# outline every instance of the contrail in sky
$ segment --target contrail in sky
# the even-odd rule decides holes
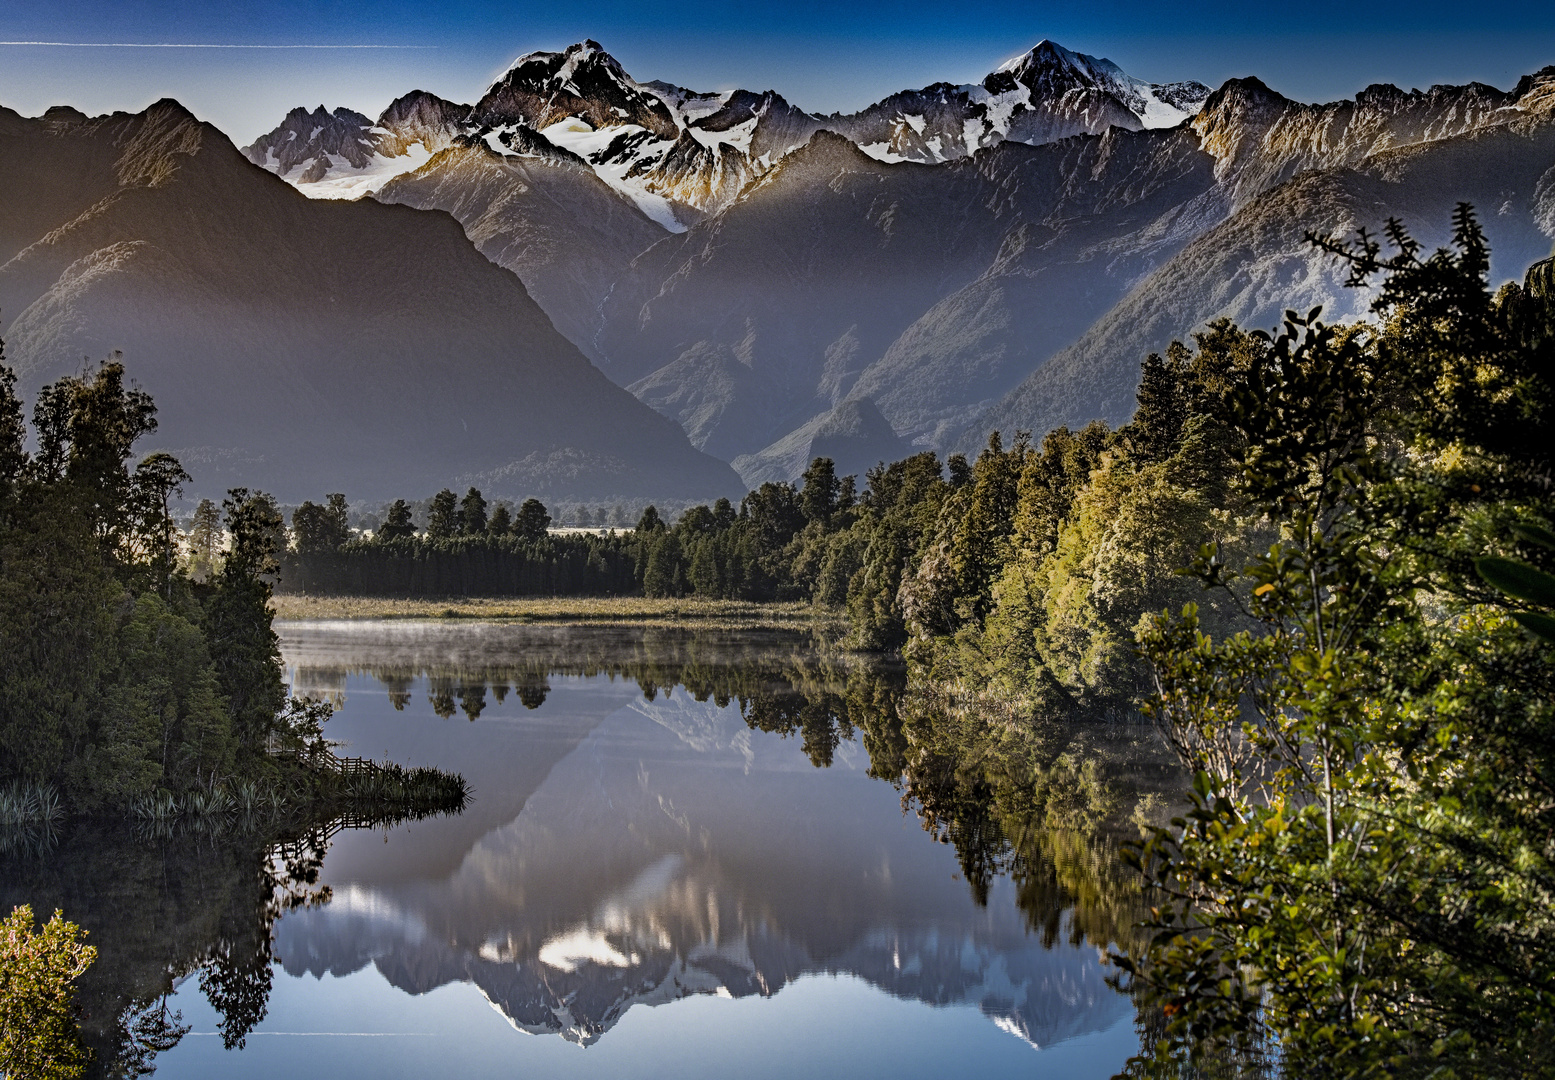
[[[408,50],[435,49],[439,47],[430,45],[330,44],[218,44],[196,43],[95,43],[48,41],[0,41],[0,46],[32,46],[88,48],[204,49],[297,50],[301,49],[326,50],[358,49],[375,50]]]

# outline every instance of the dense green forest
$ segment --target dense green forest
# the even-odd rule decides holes
[[[127,813],[160,818],[187,809],[280,808],[284,790],[292,805],[346,792],[319,767],[332,759],[321,730],[329,709],[286,698],[269,601],[282,522],[269,497],[236,488],[223,503],[221,523],[228,540],[218,570],[197,583],[186,571],[169,505],[189,478],[175,458],[152,453],[131,467],[135,443],[156,428],[155,405],[146,393],[128,387],[118,359],[44,387],[35,402],[30,430],[0,348],[0,785],[0,816],[9,821],[68,813]],[[457,795],[458,778],[396,772],[395,798],[406,794],[405,781],[418,778],[444,794]]]

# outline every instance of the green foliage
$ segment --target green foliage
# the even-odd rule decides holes
[[[1376,327],[1336,328],[1293,312],[1212,412],[1231,436],[1239,465],[1230,485],[1278,530],[1266,553],[1250,556],[1207,544],[1191,570],[1204,587],[1247,606],[1250,625],[1239,633],[1209,632],[1197,605],[1149,621],[1139,637],[1155,684],[1145,703],[1161,731],[1196,777],[1191,812],[1151,836],[1137,860],[1162,895],[1149,944],[1117,960],[1169,1017],[1154,1053],[1133,1063],[1138,1074],[1169,1075],[1226,1048],[1249,1058],[1272,1057],[1287,1076],[1517,1076],[1549,1072],[1555,967],[1550,851],[1555,822],[1547,779],[1555,767],[1555,655],[1508,620],[1488,582],[1525,601],[1542,596],[1543,569],[1483,550],[1498,535],[1535,536],[1550,513],[1555,308],[1537,296],[1536,277],[1490,296],[1485,241],[1467,208],[1459,208],[1453,248],[1424,257],[1400,227],[1390,226],[1393,257],[1364,235],[1357,246],[1318,241],[1348,260],[1358,284],[1381,275]]]
[[[1502,594],[1546,610],[1521,610],[1513,612],[1513,618],[1537,638],[1555,644],[1555,616],[1548,611],[1555,607],[1555,576],[1521,560],[1495,556],[1485,556],[1476,560],[1475,565],[1479,575]],[[1547,550],[1555,550],[1555,535],[1542,526],[1523,524],[1512,526],[1512,533],[1525,542]]]
[[[487,503],[479,490],[471,486],[461,503],[459,514],[459,533],[467,536],[478,535],[486,531],[488,526]]]
[[[273,590],[268,579],[279,570],[281,519],[271,497],[241,488],[232,489],[223,504],[226,528],[231,537],[231,549],[205,603],[205,631],[220,692],[227,702],[232,734],[239,752],[252,760],[262,754],[284,700],[278,638],[273,629],[269,601]]]
[[[206,617],[177,564],[169,500],[187,476],[173,458],[155,453],[129,468],[133,442],[155,426],[153,406],[143,393],[125,389],[122,368],[115,361],[86,378],[61,380],[42,392],[36,409],[38,456],[22,462],[0,506],[0,627],[7,647],[0,651],[0,778],[59,789],[75,812],[120,808],[158,788],[186,789],[231,766],[230,707],[205,640]],[[244,534],[222,576],[256,566],[255,541]],[[214,529],[202,539],[214,549]],[[277,514],[264,523],[278,529]],[[268,610],[259,611],[268,631]]]
[[[428,518],[427,535],[434,538],[444,538],[456,535],[458,531],[458,498],[450,489],[442,489],[433,498]]]
[[[326,503],[321,506],[307,500],[293,512],[292,522],[293,544],[296,550],[303,553],[311,553],[337,550],[349,540],[348,511],[344,494],[328,494]]]
[[[834,464],[830,458],[818,457],[812,461],[802,477],[803,483],[800,495],[801,509],[807,521],[824,525],[829,523],[833,514],[838,511],[842,485],[836,474]]]
[[[223,540],[220,511],[216,504],[209,499],[201,499],[193,515],[188,536],[189,560],[189,573],[192,579],[202,583],[210,578],[218,569],[222,552]]]
[[[508,508],[505,504],[499,504],[492,513],[486,527],[487,532],[494,536],[506,536],[512,531],[512,517]]]
[[[58,911],[39,929],[35,930],[32,908],[24,905],[17,907],[0,925],[0,1076],[30,1080],[62,1080],[83,1075],[89,1055],[80,1037],[75,1018],[75,983],[96,959],[96,949],[81,942],[85,934]]]
[[[523,502],[513,520],[512,534],[523,541],[533,543],[544,539],[551,522],[551,517],[546,507],[538,499],[530,498]]]
[[[375,539],[384,542],[407,538],[414,535],[416,528],[413,522],[411,510],[406,500],[400,499],[390,505],[382,525],[376,532]]]

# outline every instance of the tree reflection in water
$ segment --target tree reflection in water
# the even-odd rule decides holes
[[[272,929],[285,912],[328,903],[329,888],[318,884],[319,870],[339,822],[305,826],[221,820],[153,829],[118,824],[82,823],[21,844],[0,842],[0,907],[31,903],[64,910],[88,931],[99,956],[78,983],[82,1030],[93,1055],[89,1076],[134,1077],[152,1073],[157,1055],[174,1047],[190,1029],[166,1001],[176,986],[192,976],[220,1016],[220,1034],[227,1049],[240,1048],[267,1011],[273,976]]]
[[[511,688],[527,710],[543,705],[553,676],[602,675],[634,681],[648,701],[674,693],[737,708],[747,727],[794,740],[815,768],[830,767],[843,744],[857,741],[868,754],[870,776],[891,784],[934,841],[952,846],[973,899],[985,906],[996,879],[1011,879],[1027,924],[1045,945],[1128,943],[1144,911],[1138,886],[1116,857],[1121,838],[1134,832],[1126,814],[1151,776],[1139,767],[1137,735],[1013,725],[996,741],[961,734],[990,728],[957,717],[956,706],[914,686],[902,664],[824,652],[804,638],[614,629],[597,633],[538,633],[497,657],[480,648],[412,668],[367,654],[342,666],[298,663],[292,678],[298,692],[340,699],[347,674],[371,674],[381,682],[396,710],[410,703],[416,681],[424,678],[433,713],[448,720],[461,711],[474,722],[493,697],[500,705]],[[204,830],[151,837],[127,827],[88,825],[0,851],[0,903],[61,910],[89,931],[100,956],[81,983],[83,1026],[100,1076],[143,1076],[189,1029],[166,1003],[175,986],[192,977],[219,1015],[223,1043],[236,1049],[265,1017],[272,985],[274,927],[287,911],[329,903],[318,874],[337,824],[306,827]],[[1078,751],[1099,748],[1086,769],[1071,765]],[[1140,1035],[1153,1040],[1153,1024],[1145,1018]]]

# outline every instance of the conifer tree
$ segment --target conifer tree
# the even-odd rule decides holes
[[[1137,458],[1143,462],[1163,461],[1174,452],[1188,416],[1188,397],[1183,381],[1185,373],[1180,362],[1174,363],[1153,352],[1145,359],[1137,392],[1137,406],[1132,420],[1124,432]],[[1174,342],[1170,354],[1173,360],[1178,360],[1184,349],[1181,343]]]
[[[428,519],[427,536],[435,538],[445,538],[455,535],[458,530],[458,498],[451,490],[443,489],[434,496]]]
[[[512,530],[512,517],[506,503],[499,503],[494,510],[486,526],[487,533],[493,536],[505,536],[510,534]]]
[[[271,496],[235,487],[223,504],[226,528],[232,538],[231,549],[217,578],[217,587],[207,606],[207,634],[220,688],[229,703],[233,733],[241,750],[251,755],[262,753],[284,701],[278,638],[271,624],[269,579],[276,573],[277,534],[283,525]]]
[[[816,457],[802,475],[803,483],[800,495],[801,506],[806,520],[824,525],[830,522],[832,514],[836,511],[841,485],[836,475],[834,463],[830,458]]]
[[[411,509],[405,499],[397,499],[389,507],[383,523],[376,533],[376,539],[389,541],[411,537],[417,530],[413,522]]]
[[[485,532],[488,524],[487,503],[479,490],[472,486],[468,491],[461,504],[459,520],[460,534],[466,536],[476,536]]]
[[[634,530],[640,534],[650,533],[666,528],[655,506],[650,504],[644,509]]]
[[[190,573],[197,581],[203,581],[215,572],[223,541],[223,534],[219,509],[212,500],[205,498],[200,501],[192,517],[189,538],[190,562]]]
[[[513,533],[522,539],[531,542],[544,539],[551,521],[551,517],[545,506],[537,499],[529,498],[522,503],[513,523]]]

